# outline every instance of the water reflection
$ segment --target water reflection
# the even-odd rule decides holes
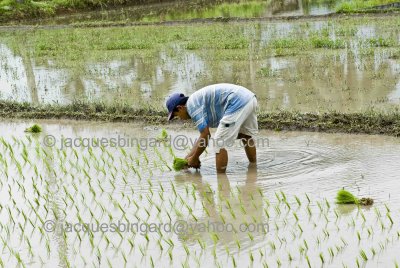
[[[124,7],[123,9],[107,10],[81,13],[76,15],[63,16],[41,21],[47,23],[64,24],[85,21],[139,21],[143,22],[166,21],[187,20],[191,19],[212,18],[225,17],[223,18],[238,17],[251,18],[255,17],[317,15],[329,14],[335,11],[335,7],[344,0],[277,0],[272,1],[252,0],[211,0],[205,1],[192,0],[183,2],[177,1],[169,3],[144,5],[140,6]]]
[[[327,14],[335,11],[336,5],[343,1],[332,0],[318,1],[296,0],[281,0],[277,1],[271,1],[270,9],[267,15],[295,16],[308,15],[318,15]]]
[[[0,42],[0,98],[37,103],[70,103],[73,99],[100,100],[107,102],[122,101],[135,105],[151,102],[162,107],[165,97],[173,91],[180,91],[189,94],[206,85],[224,81],[241,84],[256,92],[263,110],[292,109],[302,111],[329,110],[352,111],[364,110],[372,106],[385,109],[391,104],[399,103],[400,66],[397,59],[391,59],[389,51],[379,48],[372,49],[364,46],[364,36],[374,37],[381,31],[376,24],[356,26],[354,30],[356,38],[350,40],[348,48],[337,50],[315,50],[311,53],[277,57],[262,54],[266,46],[278,38],[292,38],[301,32],[301,25],[292,23],[258,24],[243,24],[243,31],[252,41],[248,50],[229,51],[218,49],[209,49],[189,50],[178,44],[167,44],[152,52],[151,56],[141,55],[134,51],[123,57],[117,52],[108,56],[109,60],[97,61],[83,58],[74,62],[72,66],[66,67],[50,58],[39,61],[21,48],[16,48]],[[305,35],[312,31],[326,29],[327,22],[310,23]],[[336,39],[336,33],[330,28],[328,33]],[[234,53],[245,53],[242,58]]]
[[[248,241],[249,237],[257,241],[262,239],[268,231],[269,227],[266,219],[263,214],[263,197],[260,189],[257,184],[257,165],[250,164],[247,171],[244,184],[233,188],[232,189],[228,174],[218,174],[217,177],[218,188],[217,193],[213,191],[210,185],[202,180],[202,175],[200,172],[179,174],[175,176],[176,182],[180,184],[193,184],[203,205],[203,216],[188,222],[188,226],[194,227],[184,234],[181,234],[181,238],[190,241],[195,241],[199,238],[209,244],[216,243],[209,234],[214,232],[219,243],[228,244],[233,248],[237,247],[238,242],[234,243],[234,241],[238,241],[244,245],[241,249],[246,248],[246,244],[242,242]]]

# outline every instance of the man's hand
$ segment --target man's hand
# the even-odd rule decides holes
[[[199,169],[201,167],[201,163],[198,157],[192,156],[186,158],[188,162],[188,166],[194,168]]]
[[[190,152],[185,158],[188,162],[188,166],[196,169],[200,168],[201,164],[199,158],[206,148],[208,144],[208,141],[210,134],[208,126],[200,133],[200,135],[199,139],[198,139]]]

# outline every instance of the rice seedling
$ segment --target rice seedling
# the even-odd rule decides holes
[[[295,198],[295,199],[298,205],[298,207],[301,207],[301,203],[302,204],[300,200],[296,195]]]
[[[391,217],[389,212],[387,212],[387,217],[390,221],[392,227],[394,223],[394,222],[392,218],[393,217]]]
[[[366,262],[367,260],[368,262],[368,258],[364,250],[361,250],[360,253],[361,258]]]
[[[305,194],[307,199],[309,205],[311,202],[311,200],[307,194],[308,193]]]
[[[288,259],[290,263],[293,261],[293,257],[290,253],[289,251],[288,254]]]
[[[313,267],[311,265],[311,264],[310,260],[308,256],[309,255],[304,256],[306,257],[306,260],[309,268]]]
[[[5,243],[16,232],[15,241],[25,248],[20,257],[26,265],[31,261],[48,264],[47,252],[50,247],[50,259],[57,254],[52,236],[39,226],[49,218],[62,220],[100,224],[105,221],[175,222],[177,218],[188,219],[192,222],[201,223],[209,219],[230,223],[234,218],[243,222],[245,227],[260,223],[260,219],[267,221],[275,231],[262,234],[250,232],[232,232],[233,237],[218,233],[213,237],[200,233],[184,236],[159,231],[146,234],[135,231],[128,235],[120,231],[104,233],[89,232],[63,234],[59,240],[69,247],[67,261],[63,254],[59,260],[67,267],[87,265],[96,266],[112,264],[117,257],[123,266],[132,260],[142,261],[144,265],[156,265],[161,261],[167,261],[171,265],[176,264],[176,256],[184,256],[183,266],[199,266],[205,256],[213,256],[216,266],[232,265],[232,256],[237,266],[261,263],[268,265],[264,260],[268,253],[272,259],[279,260],[275,265],[287,266],[291,261],[293,265],[304,265],[307,255],[312,266],[319,261],[337,263],[339,251],[345,258],[350,254],[344,243],[350,244],[352,250],[357,243],[356,235],[350,236],[342,217],[335,223],[331,220],[339,217],[341,209],[330,209],[326,199],[309,200],[308,207],[301,204],[303,200],[278,191],[279,201],[270,204],[265,191],[240,186],[233,187],[224,195],[220,186],[216,201],[214,201],[214,184],[201,185],[193,182],[184,182],[183,186],[170,179],[165,180],[167,169],[160,170],[165,155],[170,156],[167,149],[147,156],[125,149],[126,155],[118,149],[95,148],[88,150],[56,150],[43,150],[34,143],[30,146],[24,137],[23,142],[17,139],[9,143],[12,147],[13,153],[1,143],[0,170],[4,198],[0,205],[0,212],[5,220],[0,222],[0,236]],[[355,227],[365,222],[365,235],[372,233],[369,214],[360,210],[354,220]],[[393,240],[382,241],[382,247],[389,248],[397,234],[394,228],[383,233]],[[322,212],[319,218],[306,217],[317,209]],[[297,254],[292,255],[293,247],[298,247],[298,241],[302,244]],[[367,261],[373,262],[373,255],[383,254],[377,249]],[[29,237],[31,233],[42,238],[41,242]],[[393,209],[389,215],[394,220],[398,213]],[[347,241],[334,243],[341,236],[346,237]],[[8,247],[3,244],[5,252],[14,246],[8,242]],[[387,225],[390,220],[387,216],[380,219]],[[349,232],[364,234],[364,228]],[[331,261],[326,258],[326,254],[333,256]],[[38,243],[44,250],[38,252]],[[357,259],[363,260],[361,252]],[[3,262],[11,260],[4,256]],[[135,159],[139,159],[139,164],[135,165]],[[147,170],[153,168],[153,175]],[[16,265],[17,259],[11,255]],[[7,168],[9,176],[4,175]],[[19,202],[26,197],[26,202]],[[297,204],[294,210],[293,201]],[[141,180],[136,172],[141,174]],[[154,180],[160,175],[160,180]],[[275,244],[271,247],[269,241]],[[113,155],[114,161],[108,154]]]
[[[319,255],[322,265],[323,263],[324,265],[325,261],[322,251]]]
[[[157,138],[158,141],[167,141],[168,139],[168,134],[165,128],[163,129],[162,130],[160,134]]]

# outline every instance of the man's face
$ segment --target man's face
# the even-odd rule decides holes
[[[176,109],[176,111],[174,111],[174,117],[178,117],[182,120],[185,120],[190,119],[190,118],[187,112],[186,107],[187,106],[179,105],[178,105]]]

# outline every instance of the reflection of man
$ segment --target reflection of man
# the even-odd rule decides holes
[[[197,91],[188,97],[180,93],[175,93],[170,96],[166,103],[169,113],[168,119],[170,120],[177,116],[183,120],[192,119],[200,132],[200,137],[186,158],[190,167],[199,168],[201,164],[199,158],[204,151],[208,144],[210,134],[209,127],[218,127],[214,137],[216,157],[216,167],[218,173],[225,173],[228,161],[228,155],[225,148],[234,142],[237,138],[242,140],[248,160],[252,163],[256,163],[256,148],[253,138],[258,132],[258,125],[256,112],[257,106],[257,100],[254,93],[241,86],[230,84],[215,84],[203,88]]]
[[[263,199],[256,183],[257,177],[257,169],[255,165],[250,164],[246,177],[245,185],[238,187],[238,193],[232,192],[229,180],[226,174],[218,174],[218,193],[214,194],[209,184],[202,181],[201,173],[181,173],[175,176],[176,182],[195,184],[197,190],[202,201],[204,212],[204,216],[198,218],[194,221],[188,221],[187,223],[192,229],[181,235],[183,239],[195,240],[200,236],[207,240],[210,239],[210,232],[216,232],[221,241],[229,244],[235,239],[246,241],[249,237],[249,232],[254,238],[263,237],[268,230],[268,225],[265,221],[263,214]],[[230,228],[233,227],[234,231]]]

